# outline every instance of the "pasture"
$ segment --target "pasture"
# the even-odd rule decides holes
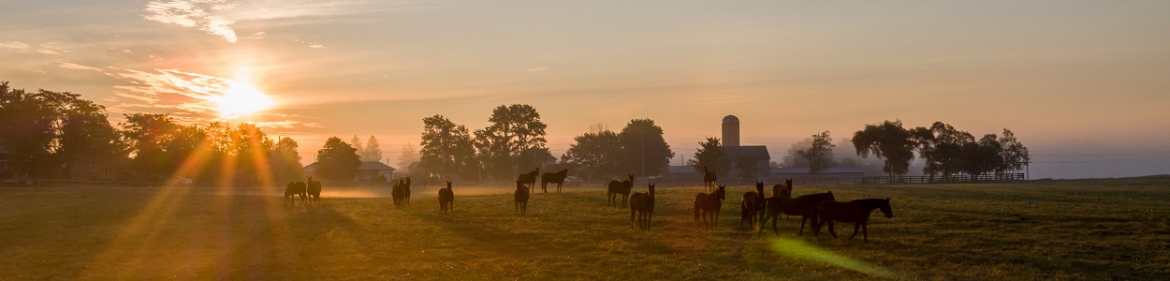
[[[0,257],[5,279],[249,279],[556,280],[841,280],[892,278],[902,280],[1163,280],[1170,272],[1170,177],[1147,178],[990,184],[795,186],[794,196],[831,190],[839,200],[892,197],[893,219],[874,212],[869,227],[870,243],[848,239],[852,224],[837,224],[842,240],[833,240],[825,230],[816,244],[808,231],[798,237],[799,218],[780,219],[780,235],[739,227],[739,197],[752,186],[729,186],[717,230],[702,229],[693,223],[692,200],[701,187],[659,187],[650,230],[631,229],[629,208],[609,207],[604,187],[572,188],[561,194],[533,192],[526,216],[515,216],[510,187],[469,190],[454,182],[455,199],[450,216],[438,214],[437,186],[414,190],[411,205],[396,209],[389,198],[389,188],[332,190],[326,183],[320,205],[284,207],[279,189],[180,187],[138,188],[52,187],[0,187]],[[849,258],[858,260],[870,275],[825,262]],[[633,192],[646,192],[645,183],[637,183]]]

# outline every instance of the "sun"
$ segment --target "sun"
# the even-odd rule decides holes
[[[214,99],[216,106],[216,110],[220,113],[222,117],[231,119],[249,115],[272,108],[273,103],[272,99],[266,94],[259,90],[252,84],[244,82],[233,82],[229,88],[223,91],[223,95]]]

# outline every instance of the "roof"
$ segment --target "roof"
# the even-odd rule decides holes
[[[723,123],[739,123],[739,118],[733,115],[728,115],[723,118]]]
[[[727,155],[729,160],[734,161],[742,155],[745,155],[759,161],[768,161],[771,159],[766,147],[762,145],[757,145],[755,146],[725,146],[723,147]]]
[[[829,167],[821,171],[821,174],[859,174],[864,173],[863,169],[859,167]],[[809,167],[786,167],[782,168],[772,168],[771,171],[772,174],[809,174]]]
[[[668,167],[668,171],[672,174],[698,173],[693,166],[687,165],[683,165],[685,166],[670,166]]]
[[[380,162],[376,161],[363,161],[357,170],[362,171],[395,171],[396,169]],[[319,162],[314,162],[304,167],[304,171],[309,171],[311,172],[316,170]]]

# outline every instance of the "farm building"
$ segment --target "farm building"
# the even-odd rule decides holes
[[[381,175],[387,179],[392,179],[396,169],[378,161],[362,161],[362,162],[358,169],[358,179],[372,179]],[[316,176],[317,174],[318,163],[315,162],[304,167],[304,172],[306,176]]]

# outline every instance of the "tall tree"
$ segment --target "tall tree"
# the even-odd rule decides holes
[[[62,175],[72,162],[83,157],[104,157],[109,158],[117,156],[122,152],[121,145],[112,127],[105,118],[104,107],[82,98],[78,94],[40,90],[33,92],[11,88],[7,82],[0,82],[0,137],[6,142],[7,158],[13,165],[14,175],[28,175],[34,177],[53,177]]]
[[[1009,171],[1018,171],[1023,168],[1030,162],[1030,158],[1028,150],[1015,136],[1011,131],[1005,128],[1000,139],[1001,149],[1002,147],[1001,155],[1002,161],[1000,166],[996,170],[997,173],[1001,173]]]
[[[619,135],[622,148],[621,159],[625,171],[633,172],[650,176],[659,175],[669,167],[670,160],[675,156],[663,136],[663,129],[655,124],[652,119],[634,119],[629,122]]]
[[[435,115],[423,119],[424,127],[421,138],[421,149],[419,166],[435,173],[442,177],[450,179],[457,178],[474,178],[478,171],[478,161],[476,157],[472,138],[466,126],[455,124],[442,115]]]
[[[711,170],[720,178],[728,178],[728,174],[731,168],[731,161],[726,152],[720,144],[720,139],[712,137],[708,137],[705,141],[699,142],[700,148],[697,148],[693,159],[689,159],[688,162],[697,171],[702,173],[705,167]]]
[[[361,164],[360,158],[357,154],[357,149],[337,137],[331,137],[326,142],[324,146],[317,152],[318,174],[323,178],[340,181],[349,181],[354,179],[358,172],[358,169]]]
[[[408,143],[403,145],[400,151],[398,160],[397,161],[398,169],[404,172],[409,173],[414,173],[413,168],[416,162],[419,162],[418,150],[412,143]]]
[[[152,175],[162,175],[171,173],[176,168],[177,156],[167,148],[174,142],[177,130],[182,127],[166,114],[138,114],[125,115],[126,123],[122,124],[122,133],[134,156],[132,164],[137,171]]]
[[[872,153],[876,156],[885,160],[883,171],[891,176],[907,174],[909,163],[913,158],[913,151],[915,144],[909,131],[903,128],[902,123],[898,121],[885,121],[880,124],[871,124],[854,134],[852,141],[858,154],[864,158]]]
[[[963,162],[961,169],[975,180],[981,175],[988,172],[994,171],[1002,165],[1003,160],[1001,154],[1002,148],[995,134],[986,134],[977,142],[969,142],[964,144],[963,149]]]
[[[368,139],[365,147],[362,151],[362,161],[382,161],[383,154],[379,143],[375,137],[372,134]]]
[[[64,163],[68,172],[77,160],[105,160],[123,158],[127,157],[126,148],[116,128],[110,124],[107,116],[104,112],[104,107],[87,100],[75,99],[70,104],[62,124],[57,154]]]
[[[832,142],[829,131],[826,131],[812,136],[813,141],[810,148],[806,150],[801,150],[797,153],[809,163],[809,173],[815,175],[816,175],[832,165],[833,159],[832,151],[835,146]]]
[[[575,167],[575,174],[579,174],[585,179],[600,179],[609,176],[618,175],[623,172],[620,168],[620,157],[622,153],[620,138],[617,133],[609,130],[603,130],[599,132],[588,132],[574,138],[575,143],[571,144],[567,152],[562,156],[561,161]]]
[[[974,137],[967,132],[956,130],[953,126],[940,122],[934,122],[930,128],[918,127],[911,131],[920,157],[924,160],[924,167],[923,172],[933,177],[937,174],[941,174],[944,179],[949,179],[952,174],[960,171],[963,160],[963,147],[966,143],[974,142]]]
[[[271,162],[276,170],[276,183],[280,183],[288,181],[296,181],[304,176],[302,167],[300,163],[301,157],[298,152],[299,144],[291,138],[287,137],[283,137],[277,143],[274,151],[271,155]]]
[[[355,134],[351,139],[349,143],[352,146],[356,149],[358,154],[362,161],[365,161],[364,157],[365,153],[365,146],[363,146],[361,141],[359,137]]]
[[[489,119],[490,124],[487,128],[474,131],[475,143],[481,161],[490,176],[498,180],[511,178],[521,170],[520,163],[540,163],[542,158],[550,155],[539,151],[546,146],[545,131],[547,127],[540,119],[540,115],[533,106],[521,104],[515,104],[507,106],[501,105],[494,109],[492,115]],[[524,166],[525,170],[532,168]]]

